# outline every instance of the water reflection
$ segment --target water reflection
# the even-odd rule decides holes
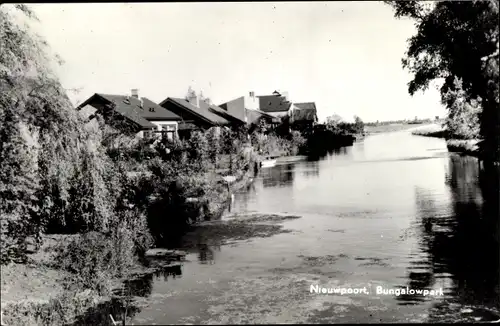
[[[113,291],[114,296],[111,300],[88,310],[86,314],[78,317],[72,325],[74,326],[87,325],[107,325],[111,324],[110,314],[116,320],[121,320],[125,312],[128,319],[131,318],[141,312],[141,309],[134,304],[133,297],[149,297],[152,293],[154,281],[162,279],[165,283],[171,278],[175,279],[182,276],[181,264],[173,264],[171,265],[162,267],[154,272],[124,282],[123,287]],[[151,266],[156,265],[153,259]],[[157,261],[156,263],[164,264],[164,262]],[[123,299],[119,297],[124,297],[129,299]]]
[[[211,247],[206,244],[199,244],[197,250],[198,248],[198,259],[201,264],[209,264],[211,265],[215,263],[215,257],[214,252],[211,248]],[[220,246],[218,246],[219,250],[220,252]]]
[[[319,175],[319,165],[317,161],[308,162],[305,162],[305,165],[301,172],[301,175],[307,178],[318,177]]]
[[[500,176],[498,167],[480,170],[475,158],[451,156],[445,181],[451,194],[451,207],[445,208],[437,206],[431,192],[417,187],[414,192],[418,211],[417,221],[420,251],[412,256],[408,272],[408,287],[415,289],[422,289],[436,287],[443,287],[445,292],[445,300],[433,306],[429,319],[443,321],[448,316],[456,319],[463,306],[476,307],[470,310],[462,310],[462,318],[474,320],[497,318],[488,308],[499,308],[499,245],[498,241],[499,199],[498,181]],[[397,299],[401,305],[414,304],[422,301],[422,297],[412,296],[398,296]],[[447,278],[451,284],[444,283]]]
[[[293,181],[294,177],[294,172],[295,164],[281,164],[273,167],[261,170],[261,173],[264,187],[279,187],[291,185]]]
[[[310,155],[308,157],[308,161],[318,161],[324,159],[328,160],[326,161],[334,160],[340,156],[345,156],[345,158],[348,158],[352,157],[352,148],[354,147],[348,146],[347,147],[343,147],[331,149],[322,154]]]
[[[140,309],[134,306],[126,307],[123,301],[118,299],[113,299],[109,302],[100,304],[97,306],[88,310],[86,314],[77,318],[73,324],[70,325],[74,326],[97,325],[111,325],[110,315],[112,315],[114,319],[120,320],[122,319],[123,313],[126,309],[127,313],[126,314],[128,318],[132,318],[140,312]]]

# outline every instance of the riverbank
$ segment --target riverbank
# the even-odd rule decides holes
[[[160,274],[143,286],[144,304],[130,322],[136,325],[171,324],[327,323],[392,322],[426,322],[496,320],[487,311],[495,297],[495,266],[491,259],[497,256],[488,233],[480,232],[487,224],[484,219],[494,222],[494,201],[482,207],[479,197],[479,185],[476,181],[478,167],[474,159],[452,155],[440,155],[445,142],[436,138],[411,136],[410,131],[366,138],[366,142],[323,159],[278,166],[265,170],[246,194],[236,194],[232,212],[219,221],[205,222],[188,234],[179,248],[188,252],[181,276],[164,280]],[[377,295],[374,287],[419,289],[430,287],[426,275],[432,275],[432,260],[443,261],[443,269],[435,276],[443,278],[444,296],[422,298],[418,296]],[[370,295],[324,296],[310,293],[309,287],[316,284],[337,287],[371,287]],[[264,227],[242,224],[243,220],[261,219],[265,214],[295,215],[303,218],[288,218],[280,231],[278,221],[262,220]],[[462,280],[475,287],[455,287]],[[422,266],[421,273],[413,273],[415,264]],[[432,232],[425,227],[432,223]],[[249,238],[252,233],[260,237]],[[417,172],[408,174],[409,169]]]
[[[71,273],[62,266],[60,256],[61,252],[71,251],[71,247],[83,241],[83,234],[66,235],[58,234],[42,235],[42,246],[35,252],[34,248],[30,248],[31,252],[28,256],[28,263],[12,263],[2,266],[1,275],[2,325],[65,325],[73,322],[88,311],[101,305],[105,305],[116,299],[115,293],[122,287],[123,283],[135,278],[153,274],[169,265],[169,261],[153,267],[145,265],[137,260],[132,261],[118,278],[112,275],[99,275],[106,288],[99,291],[88,288],[86,284],[78,284],[75,279],[86,278],[87,283],[91,281],[89,275],[82,272],[75,266],[77,274]],[[201,204],[208,203],[206,210],[200,209],[204,205],[195,205],[198,209],[192,227],[205,220],[218,220],[231,202],[231,193],[249,186],[253,180],[257,171],[252,166],[252,154],[246,159],[246,164],[242,164],[241,159],[235,162],[240,164],[231,177],[234,181],[228,187],[221,184],[216,187],[210,187],[208,192],[193,201]],[[97,261],[101,262],[100,253],[88,248],[88,242],[81,246],[92,256],[79,258],[85,262],[90,264],[93,256],[97,256]],[[204,178],[213,183],[218,180],[223,183],[223,175],[219,173],[206,173],[195,178]],[[108,235],[102,234],[92,241],[91,246],[99,244],[101,239],[107,239]],[[122,316],[113,316],[118,321]],[[102,271],[107,270],[103,266]]]
[[[475,139],[454,139],[453,136],[448,133],[447,130],[437,126],[433,128],[431,127],[423,129],[419,129],[412,131],[412,135],[428,137],[441,138],[446,140],[447,148],[449,152],[458,153],[471,156],[478,157],[479,153],[477,143],[478,145],[479,140]]]
[[[140,144],[120,150],[147,155],[147,160],[139,159],[126,161],[127,165],[142,173],[124,174],[121,188],[132,190],[122,194],[124,200],[132,205],[123,212],[117,210],[112,214],[123,214],[127,221],[110,231],[88,232],[85,228],[72,235],[60,234],[42,235],[42,246],[28,255],[28,263],[11,263],[2,267],[2,302],[3,322],[7,325],[64,325],[72,323],[90,310],[117,300],[115,293],[127,280],[155,273],[164,266],[148,266],[138,250],[150,249],[148,242],[140,238],[168,234],[162,238],[172,240],[208,221],[219,220],[232,201],[232,194],[250,186],[259,170],[259,163],[265,153],[280,153],[286,156],[296,154],[302,141],[296,134],[292,139],[279,138],[273,135],[259,138],[259,143],[227,148],[225,153],[212,156],[210,142],[208,147],[196,145],[210,139],[206,134],[200,134],[198,142],[194,141],[171,149],[171,156],[163,156],[164,148],[158,145],[152,147],[146,144]],[[121,312],[115,311],[114,319],[119,320]],[[129,231],[136,232],[133,239]],[[185,157],[187,152],[193,157]],[[235,230],[231,227],[226,230]]]
[[[11,263],[1,267],[1,293],[3,320],[4,325],[61,325],[70,323],[79,315],[84,313],[88,309],[110,299],[89,289],[66,289],[66,283],[72,277],[71,273],[56,267],[53,262],[57,253],[61,248],[68,247],[71,242],[77,239],[80,235],[44,235],[43,239],[44,243],[38,252],[29,255],[29,264]],[[118,279],[109,279],[110,283],[118,283]],[[131,275],[136,271],[128,270]],[[137,270],[142,267],[138,263]]]

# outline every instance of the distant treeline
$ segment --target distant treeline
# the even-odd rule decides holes
[[[394,120],[384,121],[368,122],[364,124],[367,126],[378,126],[382,125],[399,124],[416,124],[429,123],[433,121],[430,119],[421,119],[409,120],[405,119],[403,120]]]

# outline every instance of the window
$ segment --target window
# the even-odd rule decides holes
[[[161,126],[161,130],[164,131],[175,131],[175,125],[168,124],[164,124],[162,125]]]

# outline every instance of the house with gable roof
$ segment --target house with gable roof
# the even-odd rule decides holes
[[[173,139],[178,136],[179,124],[182,120],[180,116],[170,111],[165,109],[156,103],[145,97],[139,97],[137,89],[133,89],[130,95],[121,95],[96,93],[79,105],[76,109],[80,111],[91,119],[98,113],[104,118],[105,122],[123,132],[141,137],[165,136],[169,139]]]
[[[245,122],[229,114],[216,105],[210,104],[200,99],[200,97],[195,94],[187,98],[181,98],[169,97],[160,103],[163,108],[178,115],[181,119],[178,126],[179,136],[182,138],[188,137],[193,131],[204,131],[214,127],[237,127],[245,124]]]
[[[249,96],[242,96],[232,100],[219,105],[219,107],[230,115],[239,119],[249,126],[257,125],[260,121],[264,121],[268,124],[273,125],[279,124],[281,122],[280,118],[274,116],[265,112],[261,111],[259,108],[259,99],[256,97],[254,92],[249,92]]]
[[[318,122],[317,111],[315,102],[305,102],[303,103],[295,103],[295,108],[292,112],[290,119],[290,122],[292,129],[299,130],[303,130],[307,129],[311,130]]]

